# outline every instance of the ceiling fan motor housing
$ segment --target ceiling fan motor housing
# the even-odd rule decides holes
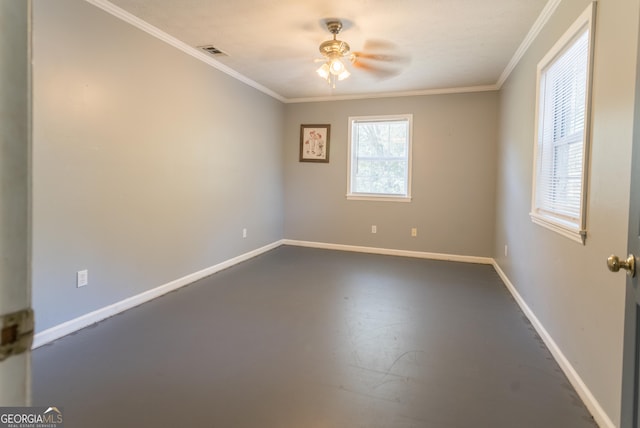
[[[336,37],[340,32],[342,28],[342,22],[338,20],[328,20],[326,24],[328,31],[333,35],[333,39],[324,42],[319,46],[319,50],[322,55],[328,58],[334,58],[349,55],[350,51],[350,46],[345,42],[337,39]]]
[[[319,47],[319,50],[322,55],[329,58],[332,58],[337,56],[340,57],[348,55],[350,51],[350,46],[346,42],[335,39],[323,42]]]

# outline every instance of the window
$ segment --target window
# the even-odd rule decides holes
[[[412,115],[394,115],[385,116],[349,117],[349,165],[347,199],[373,200],[411,201],[411,155]]]
[[[590,6],[542,60],[538,65],[538,80],[535,155],[534,186],[531,217],[534,222],[584,244],[586,236],[585,211],[586,207],[589,128],[590,82],[593,32],[592,27],[594,8]]]

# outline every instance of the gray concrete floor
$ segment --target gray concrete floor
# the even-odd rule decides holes
[[[284,246],[45,346],[33,352],[34,405],[64,407],[66,428],[137,427],[298,428],[330,427],[537,428],[595,427],[595,423],[559,368],[491,266],[342,252]]]

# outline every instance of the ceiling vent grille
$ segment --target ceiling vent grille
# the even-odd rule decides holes
[[[198,49],[200,49],[209,54],[213,56],[228,56],[228,54],[212,45],[206,45],[204,46],[199,46]]]

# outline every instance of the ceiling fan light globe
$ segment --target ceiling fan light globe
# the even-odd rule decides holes
[[[335,75],[340,75],[344,70],[345,72],[345,67],[343,63],[338,59],[336,58],[331,61],[330,68],[330,72]]]
[[[316,70],[317,73],[321,78],[326,79],[328,78],[330,73],[329,67],[325,62],[321,67]]]
[[[338,75],[338,80],[341,81],[349,77],[351,74],[348,70],[344,69],[344,71]]]

